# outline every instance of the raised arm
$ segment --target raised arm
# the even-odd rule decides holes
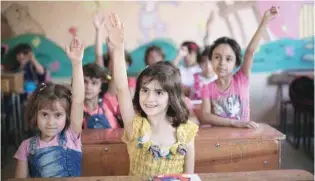
[[[131,139],[132,135],[132,121],[135,115],[135,112],[133,108],[132,98],[128,86],[128,84],[126,68],[124,48],[124,28],[118,17],[115,13],[111,13],[106,22],[106,26],[108,33],[108,43],[111,53],[113,60],[113,75],[117,90],[117,93],[120,111],[124,124],[124,128],[127,134],[127,139]]]
[[[45,69],[38,61],[35,57],[35,56],[33,52],[30,52],[29,54],[29,58],[32,63],[34,67],[36,72],[39,74],[43,75],[45,73]]]
[[[265,30],[268,23],[278,15],[279,11],[279,9],[275,7],[272,7],[266,11],[258,28],[250,42],[248,46],[247,47],[244,58],[244,61],[241,67],[241,71],[248,77],[250,77],[251,68],[253,63],[254,52],[255,52],[259,45],[262,35]]]
[[[212,11],[209,16],[207,20],[206,27],[206,32],[203,40],[204,46],[206,46],[210,45],[209,40],[209,35],[211,35],[211,27],[213,26],[214,18],[215,20],[215,15],[214,11]]]
[[[93,21],[95,29],[95,60],[96,62],[99,66],[104,67],[103,56],[103,48],[104,32],[104,28],[105,18],[103,14],[99,12],[98,13],[94,15]]]
[[[83,73],[82,62],[84,49],[84,45],[80,42],[80,40],[75,37],[74,38],[69,47],[66,47],[66,52],[72,64],[72,101],[70,118],[71,122],[71,128],[76,132],[74,133],[80,134],[82,130],[83,115],[84,103],[84,82]]]
[[[183,47],[179,47],[181,48],[179,49],[177,57],[173,60],[173,65],[177,67],[182,59],[186,56],[188,55],[188,48],[184,46]]]

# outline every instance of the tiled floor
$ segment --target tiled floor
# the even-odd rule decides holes
[[[286,141],[283,141],[282,144],[281,157],[282,155],[281,161],[282,159],[281,165],[281,169],[300,169],[308,171],[312,173],[314,173],[314,165],[313,160],[309,157],[300,149],[296,149],[291,146],[291,144]],[[12,160],[12,155],[13,155],[15,151],[12,147],[8,152],[9,153],[7,157],[8,162],[5,167],[1,169],[1,176],[2,180],[9,178],[12,178],[14,175],[15,166],[15,162],[13,158]]]

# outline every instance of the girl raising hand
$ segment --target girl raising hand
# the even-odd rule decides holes
[[[147,176],[151,176],[159,174],[182,173],[194,173],[195,154],[194,147],[194,138],[199,127],[188,120],[189,111],[184,101],[184,96],[181,87],[180,73],[178,69],[168,62],[160,62],[148,67],[141,72],[137,80],[135,94],[133,102],[128,88],[127,75],[125,70],[124,53],[124,28],[117,15],[113,13],[108,17],[106,24],[109,40],[109,44],[113,57],[113,72],[114,78],[118,91],[118,98],[121,115],[125,126],[123,140],[127,145],[130,161],[130,175]]]

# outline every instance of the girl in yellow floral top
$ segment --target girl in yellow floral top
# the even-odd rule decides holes
[[[189,111],[184,101],[184,96],[181,88],[180,75],[179,70],[170,63],[166,62],[160,62],[148,67],[142,71],[138,78],[135,92],[133,102],[128,87],[127,77],[125,65],[124,56],[124,29],[119,19],[116,14],[111,13],[107,20],[106,25],[108,33],[108,43],[113,59],[113,75],[118,91],[118,98],[121,115],[124,122],[125,131],[122,139],[127,145],[130,161],[130,175],[145,176],[151,176],[161,174],[169,174],[194,173],[195,154],[194,145],[194,138],[198,130],[198,126],[188,120]]]

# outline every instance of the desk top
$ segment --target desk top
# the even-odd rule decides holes
[[[203,181],[245,181],[243,180],[252,181],[262,181],[266,180],[271,181],[309,181],[314,180],[314,176],[310,173],[306,171],[302,170],[272,170],[270,171],[243,172],[217,173],[199,174],[200,179]],[[107,177],[88,177],[66,178],[49,178],[29,179],[31,178],[25,179],[10,179],[7,181],[148,181],[151,179],[147,177],[120,176],[109,176]]]
[[[314,78],[314,71],[308,71],[306,72],[289,72],[275,73],[270,76],[268,80],[269,84],[274,85],[279,85],[283,84],[285,85],[289,84],[296,78],[300,76],[306,76],[312,78]]]
[[[207,127],[201,126],[195,140],[198,141],[207,141],[230,140],[281,140],[285,139],[285,135],[280,132],[274,128],[266,124],[259,124],[259,127],[256,129],[237,128],[227,127]],[[122,143],[121,138],[123,133],[123,129],[85,129],[82,133],[82,144],[93,144],[114,143]]]

